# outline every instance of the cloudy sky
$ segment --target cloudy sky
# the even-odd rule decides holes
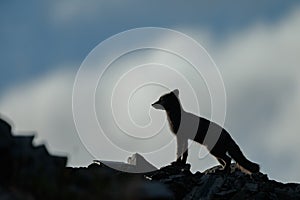
[[[300,35],[300,4],[296,1],[249,1],[245,2],[235,1],[202,3],[198,1],[181,2],[171,1],[142,1],[138,0],[118,1],[79,1],[28,1],[24,3],[13,1],[0,1],[0,48],[1,62],[0,95],[0,114],[11,121],[14,126],[15,134],[36,134],[36,144],[45,143],[52,153],[69,156],[69,165],[74,166],[88,165],[94,158],[84,146],[75,128],[72,111],[72,91],[77,71],[85,58],[99,43],[116,34],[129,29],[141,27],[165,27],[182,32],[193,38],[204,47],[218,66],[225,85],[227,100],[227,109],[225,125],[250,160],[260,163],[262,171],[274,179],[286,182],[300,182],[300,158],[297,154],[300,150],[300,129],[298,125],[300,117]],[[215,159],[209,156],[199,159],[200,146],[192,144],[189,160],[192,164],[193,170],[203,170],[216,164]],[[159,167],[174,159],[169,157],[160,159],[144,155]],[[192,112],[196,112],[189,104],[187,96],[182,93],[182,105]],[[119,154],[115,157],[125,162],[127,154]],[[175,146],[168,150],[175,157]],[[162,91],[157,90],[153,99],[157,98]],[[210,113],[203,109],[202,115],[206,116]],[[172,79],[173,75],[166,75],[166,79]],[[96,97],[100,101],[102,96],[97,93]],[[136,58],[144,58],[141,52]],[[177,41],[169,40],[166,44]],[[111,74],[119,74],[112,70]],[[151,110],[152,117],[156,114]],[[105,146],[100,140],[99,144]],[[203,84],[199,79],[199,85]],[[137,110],[143,110],[142,106]]]

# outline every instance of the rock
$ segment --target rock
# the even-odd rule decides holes
[[[128,158],[128,164],[134,165],[135,167],[135,172],[140,172],[138,173],[145,172],[153,171],[157,170],[157,168],[146,160],[144,157],[137,153],[135,153],[135,154]]]
[[[195,186],[192,191],[188,194],[187,195],[184,199],[212,199],[212,198],[220,189],[224,181],[224,178],[219,176],[210,175],[206,175],[202,177],[199,182],[199,186]]]
[[[173,193],[163,184],[156,182],[140,182],[142,183],[136,182],[138,183],[131,183],[127,189],[125,190],[127,191],[126,194],[125,199],[152,199],[169,200],[174,199]]]
[[[0,185],[7,185],[13,172],[12,169],[13,158],[12,157],[9,153],[12,147],[13,142],[11,132],[11,127],[8,123],[1,119],[0,120]]]
[[[246,183],[244,187],[247,188],[245,189],[251,192],[255,192],[258,191],[258,184],[254,183]]]
[[[128,163],[112,161],[94,160],[94,164],[95,163],[109,167],[114,168],[112,169],[119,170],[124,172],[137,173],[142,173],[149,172],[157,170],[157,168],[150,163],[138,153],[136,153],[127,159],[127,161]]]

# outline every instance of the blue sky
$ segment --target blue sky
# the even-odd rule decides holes
[[[231,34],[259,21],[265,23],[274,23],[289,12],[295,6],[297,1],[277,1],[270,3],[270,1],[228,1],[224,2],[214,1],[204,3],[200,1],[181,2],[177,1],[141,1],[137,0],[104,2],[100,1],[34,1],[30,0],[25,2],[13,1],[1,1],[0,12],[0,22],[1,26],[0,39],[1,66],[5,76],[1,76],[0,84],[1,92],[11,85],[19,84],[31,78],[53,70],[62,63],[80,63],[88,53],[92,49],[100,42],[112,35],[132,28],[150,26],[154,26],[170,28],[182,27],[195,27],[208,30],[215,41],[222,42]]]
[[[299,59],[300,45],[300,14],[300,4],[296,1],[212,1],[204,3],[200,1],[119,1],[30,1],[22,2],[21,1],[0,1],[0,55],[1,60],[0,91],[0,113],[13,121],[17,134],[26,134],[30,131],[36,131],[36,143],[46,143],[51,152],[70,156],[68,165],[88,165],[93,158],[81,143],[76,131],[72,117],[71,98],[75,75],[81,63],[92,49],[102,41],[119,32],[138,27],[156,26],[174,29],[189,35],[205,47],[218,66],[223,77],[227,96],[227,115],[225,125],[251,160],[260,163],[263,171],[272,178],[286,182],[295,181],[300,182],[298,170],[300,166],[300,159],[294,156],[300,151],[298,142],[300,129],[297,125],[300,117]],[[218,163],[211,157],[197,162],[198,147],[192,145],[192,154],[188,161],[192,163],[194,170],[202,170]]]

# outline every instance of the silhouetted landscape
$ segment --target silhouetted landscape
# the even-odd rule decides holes
[[[67,158],[53,155],[50,155],[44,145],[36,146],[32,145],[33,136],[15,136],[12,134],[11,127],[6,121],[0,119],[0,199],[10,200],[55,199],[300,199],[300,184],[292,183],[284,184],[273,180],[269,180],[267,174],[257,173],[250,175],[240,171],[236,164],[231,164],[230,169],[230,173],[225,173],[220,170],[221,166],[217,166],[202,172],[191,173],[189,164],[171,164],[149,173],[137,174],[118,171],[108,167],[100,161],[91,162],[89,166],[77,168],[66,167]],[[138,168],[140,164],[144,165],[148,163],[141,155],[135,154],[130,160],[135,162],[124,163],[124,167]],[[149,163],[149,167],[154,167]]]

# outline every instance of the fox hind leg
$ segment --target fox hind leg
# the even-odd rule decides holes
[[[216,156],[217,159],[222,166],[223,167],[222,171],[223,170],[227,172],[231,172],[230,171],[231,158],[225,154],[223,155]]]

